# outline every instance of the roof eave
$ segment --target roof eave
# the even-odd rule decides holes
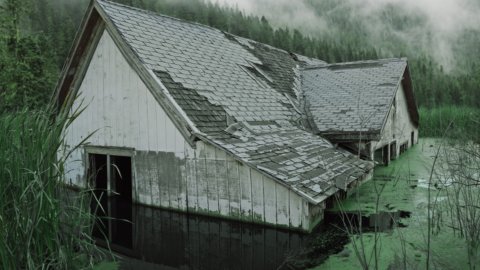
[[[75,76],[71,72],[78,69],[80,59],[83,55],[86,44],[82,44],[87,38],[93,34],[94,30],[92,29],[98,22],[98,20],[95,8],[95,0],[92,0],[89,5],[75,36],[74,41],[70,49],[66,60],[63,67],[51,98],[51,102],[57,105],[57,109],[63,106],[68,106],[69,92]]]
[[[338,142],[343,141],[343,142],[350,141],[371,141],[380,139],[381,134],[381,130],[375,130],[371,131],[319,131],[318,134],[334,142]]]

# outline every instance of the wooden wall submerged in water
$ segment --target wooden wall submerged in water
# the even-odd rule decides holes
[[[197,142],[197,147],[191,153],[187,153],[185,159],[181,159],[172,154],[159,152],[136,152],[135,161],[135,193],[136,202],[143,204],[170,209],[221,217],[231,219],[272,225],[299,230],[310,230],[309,204],[297,194],[274,180],[239,162],[221,149],[209,145],[202,142]]]
[[[276,269],[285,262],[288,257],[300,249],[305,244],[306,236],[300,233],[274,229],[256,225],[190,215],[140,206],[134,208],[134,214],[133,253],[140,255],[139,259],[152,263],[167,266],[176,269]],[[124,262],[140,267],[143,262]]]
[[[108,32],[103,31],[78,90],[79,97],[73,104],[72,111],[81,108],[86,108],[65,132],[65,153],[87,138],[88,147],[75,149],[65,164],[65,181],[73,186],[87,187],[88,155],[94,148],[96,154],[115,155],[120,152],[132,158],[132,196],[134,202],[152,206],[222,217],[250,222],[263,223],[301,230],[309,230],[312,221],[319,218],[310,216],[311,205],[299,195],[273,179],[235,160],[223,150],[200,141],[193,147],[187,142],[139,76],[131,67],[118,48]]]

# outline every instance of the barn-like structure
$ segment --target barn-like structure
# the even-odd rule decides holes
[[[366,64],[328,65],[324,62],[291,53],[205,26],[102,0],[94,0],[90,4],[57,88],[56,96],[59,107],[65,106],[72,114],[84,110],[65,130],[65,144],[60,156],[73,150],[66,163],[65,182],[76,187],[91,187],[121,198],[122,203],[133,203],[305,231],[309,231],[322,220],[327,201],[335,194],[345,195],[351,187],[371,177],[374,165],[372,161],[360,159],[345,149],[348,145],[343,138],[338,142],[321,121],[342,113],[327,114],[333,107],[324,106],[324,92],[327,97],[337,92],[328,86],[335,79],[341,84],[342,72],[353,71],[349,66],[357,66],[356,76],[362,76],[361,66],[395,66],[395,74],[379,73],[375,75],[375,86],[368,94],[376,98],[375,91],[381,91],[382,101],[370,106],[381,109],[381,115],[375,117],[375,129],[380,120],[389,122],[393,104],[403,108],[405,101],[416,112],[405,60],[383,60]],[[349,94],[345,102],[357,102],[363,88]],[[355,126],[358,119],[338,117],[338,122],[347,121]],[[346,103],[347,115],[359,108]],[[117,207],[115,211],[122,212],[128,220],[127,208]],[[385,133],[390,127],[386,124],[375,132]],[[381,141],[382,135],[377,134],[371,140]],[[350,85],[348,91],[354,91],[356,85]],[[387,85],[379,86],[384,78]],[[84,140],[84,145],[75,149]]]
[[[360,153],[362,157],[368,160],[373,160],[377,163],[386,165],[418,141],[418,124],[419,118],[413,92],[409,69],[406,59],[381,59],[383,60],[351,62],[307,67],[302,71],[302,89],[307,101],[307,107],[306,111],[309,115],[309,124],[314,133],[322,136],[355,153]]]

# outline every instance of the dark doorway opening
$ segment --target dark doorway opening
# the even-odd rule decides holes
[[[132,183],[131,157],[115,156],[110,156],[111,160],[111,180],[113,192],[111,198],[111,206],[112,228],[111,241],[113,244],[117,244],[124,247],[131,248],[132,246]]]
[[[415,139],[414,141],[415,137],[415,134],[412,130],[411,135],[411,145],[412,147],[415,143]]]
[[[376,149],[374,153],[374,160],[376,164],[383,164],[383,153],[382,148],[378,148],[380,149]]]
[[[396,141],[395,141],[390,144],[390,158],[391,160],[395,160],[397,156],[396,143]]]
[[[96,154],[89,154],[89,174],[93,189],[93,193],[94,197],[91,203],[91,209],[96,219],[92,234],[100,245],[106,241],[111,244],[112,248],[118,247],[119,252],[124,248],[131,249],[133,244],[132,203],[132,170],[131,157]]]
[[[383,164],[386,166],[388,166],[390,160],[389,153],[389,145],[385,145],[383,148]]]

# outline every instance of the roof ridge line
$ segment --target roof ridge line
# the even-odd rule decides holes
[[[109,0],[94,0],[101,3],[102,2],[110,4],[124,8],[151,15],[165,18],[170,19],[183,23],[185,23],[200,27],[202,27],[216,31],[220,33],[230,35],[235,38],[239,38],[258,44],[269,47],[267,48],[287,53],[292,53],[304,57],[317,60],[322,61],[328,64],[327,62],[321,59],[307,56],[294,52],[282,49],[269,44],[254,40],[253,39],[234,34],[208,25],[193,21],[191,21],[171,16],[150,10],[144,9],[123,4],[119,3]]]
[[[224,32],[223,31],[217,28],[208,25],[193,21],[191,21],[175,17],[167,15],[154,11],[137,7],[131,6],[124,4],[119,3],[109,0],[94,0],[98,2],[103,2],[115,5],[124,8],[133,10],[147,14],[166,18],[175,20],[184,23],[190,24],[215,30],[220,32]]]
[[[303,70],[309,70],[314,69],[327,68],[336,66],[351,65],[357,65],[369,63],[375,63],[396,62],[406,62],[409,60],[405,57],[400,57],[398,58],[393,57],[389,58],[373,59],[342,62],[332,63],[328,63],[324,65],[316,65],[306,66],[300,69]]]

